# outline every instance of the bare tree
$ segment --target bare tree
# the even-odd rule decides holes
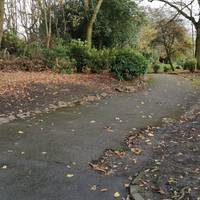
[[[1,48],[1,43],[3,34],[3,30],[4,16],[4,0],[1,0],[0,3],[0,46]]]
[[[24,29],[25,35],[26,40],[31,42],[35,40],[38,34],[38,28],[39,24],[40,14],[39,10],[37,9],[37,5],[35,0],[17,0],[18,8],[18,13],[19,17],[18,21],[19,21],[21,27]]]
[[[36,0],[38,4],[38,8],[39,8],[41,12],[42,18],[44,20],[46,36],[46,47],[49,48],[50,46],[51,39],[52,35],[52,18],[53,14],[52,11],[52,7],[55,3],[55,1],[53,0]]]
[[[4,0],[5,10],[5,20],[6,28],[7,30],[12,32],[16,34],[17,34],[18,28],[18,18],[17,5],[17,1],[15,0]]]
[[[197,60],[197,68],[200,69],[200,0],[149,0],[150,2],[157,1],[162,2],[174,9],[179,15],[181,15],[191,22],[194,26],[196,31],[196,35],[195,50],[195,56]],[[193,8],[196,8],[197,12],[193,12],[195,11],[191,9]],[[194,6],[191,6],[192,5]]]

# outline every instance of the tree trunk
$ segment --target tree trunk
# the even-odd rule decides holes
[[[3,29],[4,15],[4,0],[0,0],[0,47],[1,49],[1,44],[3,33]]]
[[[196,46],[195,51],[195,55],[197,62],[197,69],[200,70],[200,25],[198,22],[198,25],[196,27],[196,43],[195,48]]]
[[[170,51],[166,46],[165,44],[165,50],[167,55],[167,59],[170,66],[171,66],[171,70],[174,71],[175,71],[171,57],[171,52]]]
[[[91,46],[92,48],[92,41],[93,33],[92,35],[93,31],[93,24],[90,20],[87,24],[86,31],[86,40],[90,48]]]
[[[97,17],[97,13],[98,14],[100,9],[103,2],[103,0],[98,0],[98,1],[94,9],[93,15],[92,16],[89,20],[87,24],[86,31],[86,40],[88,43],[89,47],[92,47],[92,43],[93,27]]]
[[[168,58],[169,63],[171,67],[171,70],[174,71],[175,71],[173,64],[173,63],[170,56]]]

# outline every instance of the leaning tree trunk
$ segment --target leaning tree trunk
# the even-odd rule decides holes
[[[165,44],[165,49],[167,56],[168,63],[170,64],[172,72],[173,71],[175,71],[174,66],[172,61],[171,54],[170,50],[166,47],[166,46]]]
[[[200,25],[198,22],[198,25],[196,27],[196,44],[195,55],[197,62],[197,69],[199,69],[200,71]]]
[[[91,18],[91,20],[90,18],[87,24],[86,31],[86,40],[88,43],[89,47],[92,47],[92,41],[93,31],[93,27],[97,17],[97,13],[98,14],[100,9],[103,2],[103,0],[98,0],[96,7],[95,6],[93,14]]]
[[[0,0],[0,46],[1,48],[1,44],[3,33],[3,29],[4,15],[4,0]]]
[[[173,63],[170,56],[168,58],[169,63],[171,67],[171,70],[174,71],[175,71]]]

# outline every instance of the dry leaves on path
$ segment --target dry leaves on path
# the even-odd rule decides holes
[[[96,171],[104,174],[105,175],[109,175],[109,171],[107,166],[104,165],[106,164],[98,164],[100,163],[95,164],[91,162],[90,161],[89,165],[92,169]]]

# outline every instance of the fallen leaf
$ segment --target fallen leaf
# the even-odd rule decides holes
[[[106,131],[109,132],[115,132],[111,129],[113,128],[111,127],[107,126],[109,127],[105,127]]]
[[[107,188],[103,188],[99,191],[103,192],[107,192],[109,190]]]
[[[125,188],[129,188],[130,184],[126,183],[124,185]]]
[[[114,195],[115,198],[119,198],[120,197],[120,193],[119,192],[115,192]]]
[[[115,154],[120,157],[120,158],[125,156],[126,153],[122,151],[116,151],[118,150],[114,151]]]
[[[149,137],[153,137],[154,135],[152,133],[148,133],[148,135]]]
[[[96,171],[103,172],[101,173],[107,174],[107,172],[104,166],[101,166],[97,164],[94,164],[90,162],[89,165],[91,167]]]
[[[95,185],[94,185],[89,189],[92,191],[96,191],[97,190],[97,186]]]
[[[153,186],[152,185],[152,189],[156,192],[161,194],[165,194],[165,192],[161,187],[157,188]]]
[[[70,178],[74,177],[74,174],[67,174],[66,177],[69,178]]]
[[[23,134],[24,132],[20,130],[19,129],[18,134]]]
[[[142,151],[141,149],[137,148],[131,148],[131,151],[136,155],[140,155]]]
[[[0,168],[5,169],[9,168],[8,167],[7,165],[4,165]]]

